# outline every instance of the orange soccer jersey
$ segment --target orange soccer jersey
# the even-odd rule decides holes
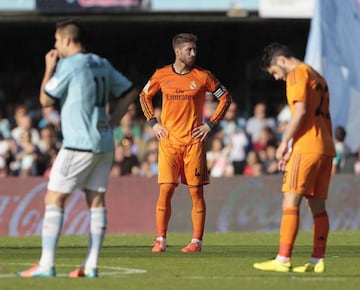
[[[315,153],[327,155],[331,157],[335,156],[335,150],[332,135],[332,129],[329,108],[329,93],[327,84],[324,78],[309,66],[305,64],[301,64],[294,70],[287,75],[286,84],[287,82],[287,99],[290,110],[293,111],[294,104],[298,101],[305,103],[308,112],[304,121],[293,139],[293,147],[292,149],[294,153]]]
[[[282,192],[293,192],[310,196],[315,196],[326,200],[329,186],[332,158],[335,154],[334,144],[332,139],[331,122],[329,110],[329,94],[327,85],[325,79],[321,76],[309,66],[305,64],[301,64],[293,71],[288,74],[287,79],[287,97],[290,110],[293,111],[295,102],[299,101],[305,103],[307,112],[306,116],[297,132],[293,138],[292,152],[286,168],[286,172],[283,179]]]
[[[200,139],[191,139],[191,133],[192,129],[201,125],[203,120],[203,109],[206,92],[211,92],[219,101],[216,111],[209,121],[217,125],[223,117],[231,100],[229,93],[210,72],[197,67],[192,68],[190,72],[182,75],[175,72],[171,64],[157,70],[145,86],[140,95],[140,101],[144,114],[148,121],[155,118],[152,99],[160,89],[162,93],[162,103],[161,122],[162,126],[168,130],[169,134],[168,139],[170,144],[185,145],[200,141]]]

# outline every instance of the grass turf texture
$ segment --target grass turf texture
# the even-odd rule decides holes
[[[324,274],[307,273],[303,274],[293,273],[277,273],[263,272],[253,269],[252,263],[262,261],[274,257],[277,251],[278,233],[230,233],[224,234],[206,233],[202,253],[190,254],[184,254],[180,252],[181,248],[189,242],[191,235],[169,233],[168,238],[168,247],[166,253],[151,253],[153,235],[107,235],[100,257],[99,268],[100,279],[70,279],[66,277],[67,273],[82,263],[87,250],[87,238],[78,236],[61,236],[56,260],[58,277],[45,279],[40,278],[28,279],[22,279],[15,276],[15,272],[25,269],[32,263],[39,259],[41,242],[40,237],[24,237],[20,238],[6,237],[0,237],[0,290],[22,289],[83,290],[102,289],[154,289],[158,290],[181,289],[189,290],[194,289],[249,289],[253,290],[262,289],[308,289],[345,290],[358,289],[360,281],[359,268],[360,264],[359,245],[359,232],[351,231],[347,232],[332,232],[329,237],[326,263],[327,269]],[[293,255],[293,266],[301,265],[308,261],[311,250],[311,233],[301,232],[298,236]]]

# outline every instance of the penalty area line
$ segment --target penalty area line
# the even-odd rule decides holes
[[[113,266],[109,266],[103,265],[105,266],[99,266],[98,268],[100,273],[99,274],[100,277],[105,276],[120,276],[124,275],[143,274],[147,272],[148,271],[144,269],[140,269],[121,267]],[[78,265],[64,264],[57,264],[56,267],[57,269],[62,268],[75,268],[79,267]],[[17,277],[16,273],[0,273],[0,278],[12,278]],[[9,265],[27,266],[31,266],[31,264],[25,263],[9,263]],[[68,277],[68,273],[57,273],[56,277]]]

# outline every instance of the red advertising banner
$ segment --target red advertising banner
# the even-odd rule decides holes
[[[97,10],[117,11],[118,12],[122,10],[128,11],[132,9],[136,10],[148,8],[150,4],[149,0],[71,0],[73,1],[65,0],[36,0],[36,9],[40,11],[73,12]]]
[[[211,184],[205,187],[207,210],[206,231],[213,232],[260,231],[278,231],[281,213],[281,176],[248,177],[238,176],[237,177],[212,179]],[[155,233],[155,207],[159,188],[155,178],[127,177],[111,179],[107,194],[108,224],[108,233]],[[40,235],[44,208],[43,198],[46,191],[47,180],[42,178],[10,178],[0,178],[0,235],[17,236]],[[352,175],[337,175],[332,179],[328,202],[328,212],[332,230],[360,230],[360,178]],[[67,235],[80,235],[87,234],[89,225],[88,213],[83,192],[79,190],[69,196],[66,206],[63,233]],[[169,232],[191,232],[191,202],[185,185],[179,185],[175,193],[172,204],[172,216],[169,226]],[[312,218],[304,203],[301,209],[301,230],[311,231],[312,226]]]
[[[154,232],[154,208],[156,201],[158,190],[158,186],[155,180],[136,178],[111,179],[109,190],[107,194],[108,224],[108,233],[117,233]],[[41,225],[44,209],[44,204],[43,199],[46,192],[47,179],[39,178],[4,178],[0,180],[0,235],[18,236],[21,235],[41,235]],[[66,205],[63,233],[69,235],[79,235],[87,233],[89,224],[87,208],[83,191],[77,190],[68,199]]]

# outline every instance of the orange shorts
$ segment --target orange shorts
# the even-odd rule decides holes
[[[206,157],[204,143],[202,142],[186,145],[178,145],[170,144],[167,139],[161,139],[159,143],[158,172],[158,183],[172,183],[179,184],[179,177],[181,177],[181,183],[191,186],[195,186],[204,185],[209,183],[209,179],[206,161]]]
[[[323,154],[307,153],[292,153],[288,162],[283,179],[282,190],[284,192],[298,193],[308,197],[315,197],[323,199],[327,199],[328,192],[331,174],[332,162],[332,157]]]

